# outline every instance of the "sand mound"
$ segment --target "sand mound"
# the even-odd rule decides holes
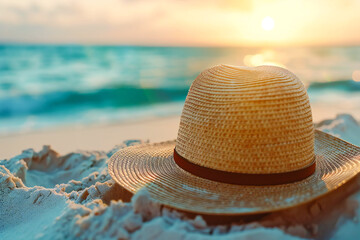
[[[4,239],[100,239],[108,238],[123,239],[279,239],[295,239],[312,237],[342,239],[360,234],[360,225],[355,220],[360,213],[358,202],[360,198],[360,180],[356,179],[344,187],[342,191],[326,198],[300,207],[281,212],[260,216],[255,219],[245,220],[238,219],[230,224],[219,224],[211,225],[200,216],[190,217],[182,213],[165,208],[152,201],[145,190],[139,192],[133,196],[116,184],[110,177],[107,171],[107,162],[110,156],[116,151],[127,146],[141,143],[141,141],[127,141],[108,152],[82,151],[60,156],[50,146],[44,146],[40,152],[36,152],[30,149],[11,159],[0,161],[0,236]],[[336,135],[355,144],[360,145],[360,128],[357,122],[349,115],[339,115],[335,120],[327,120],[317,124],[318,128]]]

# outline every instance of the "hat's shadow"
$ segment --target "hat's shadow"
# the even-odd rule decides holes
[[[360,176],[359,174],[346,183],[341,187],[323,196],[304,204],[282,210],[267,213],[255,214],[235,215],[231,216],[227,215],[215,215],[194,213],[172,208],[168,206],[161,206],[167,210],[181,212],[181,218],[190,220],[199,215],[205,220],[208,226],[221,225],[237,225],[242,226],[246,229],[263,226],[269,228],[278,227],[290,234],[305,237],[310,237],[320,239],[325,239],[331,236],[332,232],[328,229],[335,229],[340,218],[353,218],[356,214],[355,212],[358,206],[356,201],[352,200],[349,196],[360,190]],[[103,200],[105,203],[114,200],[121,200],[125,202],[130,202],[133,194],[115,182],[112,190],[105,194]],[[157,184],[155,179],[151,184]]]
[[[109,205],[112,200],[118,201],[119,200],[123,201],[124,202],[130,202],[132,197],[133,197],[133,194],[115,182],[112,186],[110,190],[108,191],[103,195],[102,200],[104,203]]]

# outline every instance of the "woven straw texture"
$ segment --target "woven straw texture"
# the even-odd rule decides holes
[[[262,66],[253,68],[224,65],[219,65],[203,71],[194,81],[189,91],[182,113],[176,145],[176,150],[181,156],[198,165],[218,170],[243,173],[279,173],[297,170],[309,165],[314,159],[314,138],[312,116],[308,95],[302,82],[293,74],[285,69],[272,66]]]
[[[315,130],[315,152],[317,164],[315,173],[311,177],[295,183],[271,186],[243,186],[216,182],[195,176],[178,167],[173,161],[173,150],[175,146],[175,141],[152,144],[148,144],[126,148],[113,155],[109,163],[109,174],[122,186],[134,193],[142,187],[146,187],[153,198],[162,204],[181,210],[199,213],[229,215],[254,214],[278,210],[287,208],[311,201],[339,187],[360,172],[360,148],[328,134]]]

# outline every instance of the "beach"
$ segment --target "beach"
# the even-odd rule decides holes
[[[13,46],[5,45],[0,48],[0,53],[7,57],[5,62],[0,59],[0,102],[0,238],[7,239],[131,239],[297,239],[302,238],[341,239],[359,234],[357,219],[360,213],[359,180],[355,178],[334,194],[299,207],[254,218],[243,218],[220,223],[209,217],[190,215],[161,206],[151,199],[148,192],[142,191],[134,195],[117,185],[108,172],[108,159],[119,149],[143,143],[153,143],[176,139],[183,105],[191,83],[201,70],[223,61],[238,64],[238,58],[251,65],[253,60],[263,60],[255,64],[286,65],[296,73],[303,82],[309,96],[315,127],[356,145],[360,145],[360,130],[358,122],[360,118],[360,80],[355,76],[352,80],[349,75],[359,62],[353,58],[354,52],[360,51],[360,47],[344,48],[292,48],[275,50],[256,48],[188,48],[72,46]],[[344,61],[334,61],[340,56]]]
[[[32,148],[38,151],[45,145],[50,145],[60,153],[64,154],[79,150],[96,150],[107,151],[126,140],[133,139],[140,139],[145,141],[158,142],[176,139],[180,118],[178,114],[173,116],[150,118],[132,121],[129,120],[124,122],[110,124],[57,128],[59,129],[39,130],[25,133],[11,134],[0,136],[0,145],[2,148],[0,151],[0,159],[7,159],[19,154],[25,149]],[[327,104],[314,104],[312,107],[314,122],[320,122],[321,120],[335,118],[337,114],[342,113],[346,110],[346,106],[341,108],[332,106],[330,110]],[[360,120],[360,112],[356,111],[351,111],[353,117]]]
[[[359,203],[360,199],[360,185],[357,177],[340,190],[329,196],[290,210],[274,213],[247,221],[238,220],[231,223],[210,225],[200,216],[191,216],[163,207],[152,201],[148,193],[144,190],[133,196],[114,182],[108,174],[107,163],[112,154],[124,147],[143,143],[147,141],[154,142],[176,138],[179,116],[149,120],[147,122],[129,123],[85,129],[33,133],[28,135],[8,137],[8,141],[1,139],[2,146],[18,143],[17,147],[34,146],[36,150],[30,149],[25,150],[19,155],[0,161],[0,236],[5,239],[97,239],[111,238],[122,239],[170,239],[233,239],[276,239],[323,238],[342,239],[360,234],[357,219],[360,213]],[[356,145],[360,145],[360,126],[351,115],[343,114],[331,119],[319,121],[316,127]],[[5,153],[9,155],[19,150],[14,148]],[[53,145],[39,148],[42,142]],[[100,132],[100,138],[91,138]],[[83,150],[74,151],[75,147]]]
[[[218,240],[244,239],[289,240],[309,239],[326,240],[357,239],[360,234],[360,1],[282,1],[278,0],[210,1],[121,1],[0,0],[0,239],[73,240],[81,239]]]
[[[171,139],[175,139],[177,135],[177,131],[180,119],[180,116],[169,116],[171,117],[155,118],[130,122],[130,121],[114,124],[92,126],[80,127],[63,127],[65,128],[38,131],[20,134],[15,134],[0,137],[0,144],[2,148],[0,151],[0,159],[10,158],[18,154],[23,150],[30,148],[37,150],[41,149],[43,145],[50,145],[60,153],[65,154],[78,150],[90,150],[108,151],[116,145],[121,144],[124,140],[139,139],[154,142],[165,141]]]
[[[120,0],[100,1],[26,0],[22,1],[0,0],[0,239],[72,240],[83,239],[215,240],[256,239],[276,240],[325,239],[339,240],[360,238],[360,1],[284,1],[280,0],[208,1],[132,1]]]

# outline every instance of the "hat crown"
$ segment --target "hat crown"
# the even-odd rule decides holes
[[[314,129],[310,104],[304,85],[295,75],[283,68],[271,66],[247,67],[238,67],[227,65],[218,65],[202,72],[193,82],[186,99],[181,118],[176,145],[176,151],[183,157],[195,164],[212,169],[230,172],[256,174],[279,173],[294,171],[309,165],[314,159]]]

